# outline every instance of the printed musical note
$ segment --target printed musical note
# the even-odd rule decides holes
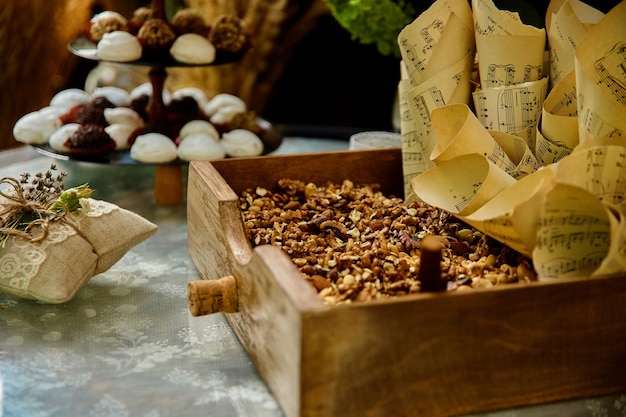
[[[626,105],[626,43],[622,42],[618,42],[606,55],[595,63],[595,69],[599,77],[598,84],[604,87],[607,92],[621,105]]]

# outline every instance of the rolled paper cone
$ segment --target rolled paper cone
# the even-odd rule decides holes
[[[621,2],[611,9],[601,21],[590,29],[577,47],[575,57],[576,88],[578,100],[579,130],[580,146],[587,147],[598,145],[604,145],[623,144],[626,137],[626,93],[623,82],[624,78],[624,54],[626,34],[626,2]]]
[[[530,147],[533,143],[537,125],[541,116],[542,107],[547,93],[548,81],[546,76],[539,80],[518,84],[477,90],[472,93],[475,112],[477,118],[486,129],[502,131],[518,135],[526,140]]]
[[[477,57],[479,65],[480,81],[482,88],[489,88],[512,85],[537,80],[544,78],[543,67],[546,37],[545,29],[524,24],[518,14],[505,10],[498,9],[492,0],[472,0],[476,41]]]
[[[438,164],[469,153],[479,153],[506,171],[514,170],[515,165],[480,122],[466,104],[451,104],[434,109],[431,113],[431,119],[437,142],[430,156],[431,160]]]
[[[538,162],[543,166],[547,166],[556,162],[557,162],[566,156],[572,153],[572,149],[568,148],[565,144],[550,141],[542,135],[539,129],[537,129],[535,136],[534,154]]]
[[[454,214],[462,215],[468,215],[476,210],[503,190],[515,184],[516,180],[480,154],[472,153],[446,161],[415,177],[411,181],[412,188],[417,196],[423,201]]]
[[[546,12],[546,22],[545,26],[547,30],[550,60],[550,82],[553,87],[570,72],[574,70],[574,58],[576,49],[590,28],[597,23],[604,17],[604,13],[578,0],[560,0],[550,2]]]
[[[579,139],[575,72],[572,71],[557,83],[547,96],[542,108],[541,125],[540,132],[544,138],[572,150],[579,144]]]
[[[559,278],[588,276],[598,268],[609,252],[611,236],[611,224],[605,205],[596,197],[582,188],[561,183],[556,183],[553,188],[545,194],[545,198],[541,205],[540,217],[536,234],[536,244],[532,254],[533,264],[538,274],[539,279]]]
[[[232,276],[228,276],[215,280],[199,280],[188,282],[188,307],[192,316],[200,316],[219,312],[230,313],[238,312],[238,301],[236,279]]]
[[[555,172],[550,169],[541,169],[519,180],[514,184],[498,194],[474,212],[466,216],[458,216],[462,220],[489,236],[507,245],[525,255],[530,257],[535,244],[536,226],[539,220],[539,209],[545,190],[555,182]]]
[[[480,82],[482,88],[491,88],[519,84],[531,81],[536,81],[544,77],[543,70],[545,39],[545,31],[538,36],[485,35],[476,35],[476,42],[478,55]]]
[[[559,161],[556,167],[557,178],[558,182],[572,185],[585,189],[599,199],[608,204],[623,204],[626,200],[624,192],[624,175],[626,163],[626,147],[619,145],[610,145],[608,146],[597,146],[582,150],[576,151]]]
[[[624,205],[607,207],[607,214],[611,223],[611,241],[608,254],[597,269],[593,272],[592,276],[597,276],[621,273],[626,270],[626,256],[624,256],[623,249],[626,245],[626,215]]]
[[[508,173],[515,178],[519,179],[536,171],[541,167],[533,152],[523,139],[515,135],[499,131],[489,131],[489,133],[510,159],[517,167]]]

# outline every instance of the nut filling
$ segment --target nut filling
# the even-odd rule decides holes
[[[441,264],[441,279],[446,282],[448,292],[537,280],[530,259],[462,222],[447,212],[418,201],[406,203],[400,198],[382,195],[377,185],[356,185],[347,179],[341,184],[329,183],[323,186],[290,179],[280,179],[276,193],[260,187],[244,191],[239,198],[246,232],[253,246],[269,244],[280,247],[292,260],[304,277],[316,290],[324,302],[330,305],[400,296],[420,292],[421,288],[418,278],[420,267],[420,243],[428,235],[438,236],[444,246]]]

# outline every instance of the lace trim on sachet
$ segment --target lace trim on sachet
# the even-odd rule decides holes
[[[0,248],[0,279],[8,283],[10,287],[26,291],[29,287],[31,280],[37,275],[42,264],[46,261],[48,252],[50,247],[62,243],[72,236],[77,234],[75,228],[64,222],[55,222],[50,227],[46,239],[33,243],[16,236],[12,236],[8,239],[4,248]],[[101,217],[113,211],[117,206],[103,201],[88,199],[88,212],[82,210],[68,214],[68,221],[73,223],[76,228],[80,229],[80,224],[87,219]]]

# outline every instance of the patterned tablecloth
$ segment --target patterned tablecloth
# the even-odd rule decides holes
[[[0,414],[6,417],[80,416],[85,417],[164,417],[179,416],[244,417],[278,417],[284,415],[222,314],[193,318],[188,311],[186,295],[188,282],[200,278],[187,252],[186,208],[184,204],[172,207],[156,205],[153,198],[154,167],[145,166],[116,166],[56,160],[33,153],[23,160],[0,163],[0,177],[45,171],[53,163],[69,174],[65,183],[71,186],[86,182],[95,189],[94,198],[109,201],[139,214],[158,225],[158,233],[135,247],[108,271],[94,277],[69,303],[50,305],[0,294]],[[483,417],[597,417],[626,416],[626,394],[484,414]],[[322,151],[347,148],[347,142],[288,138],[277,152]]]

